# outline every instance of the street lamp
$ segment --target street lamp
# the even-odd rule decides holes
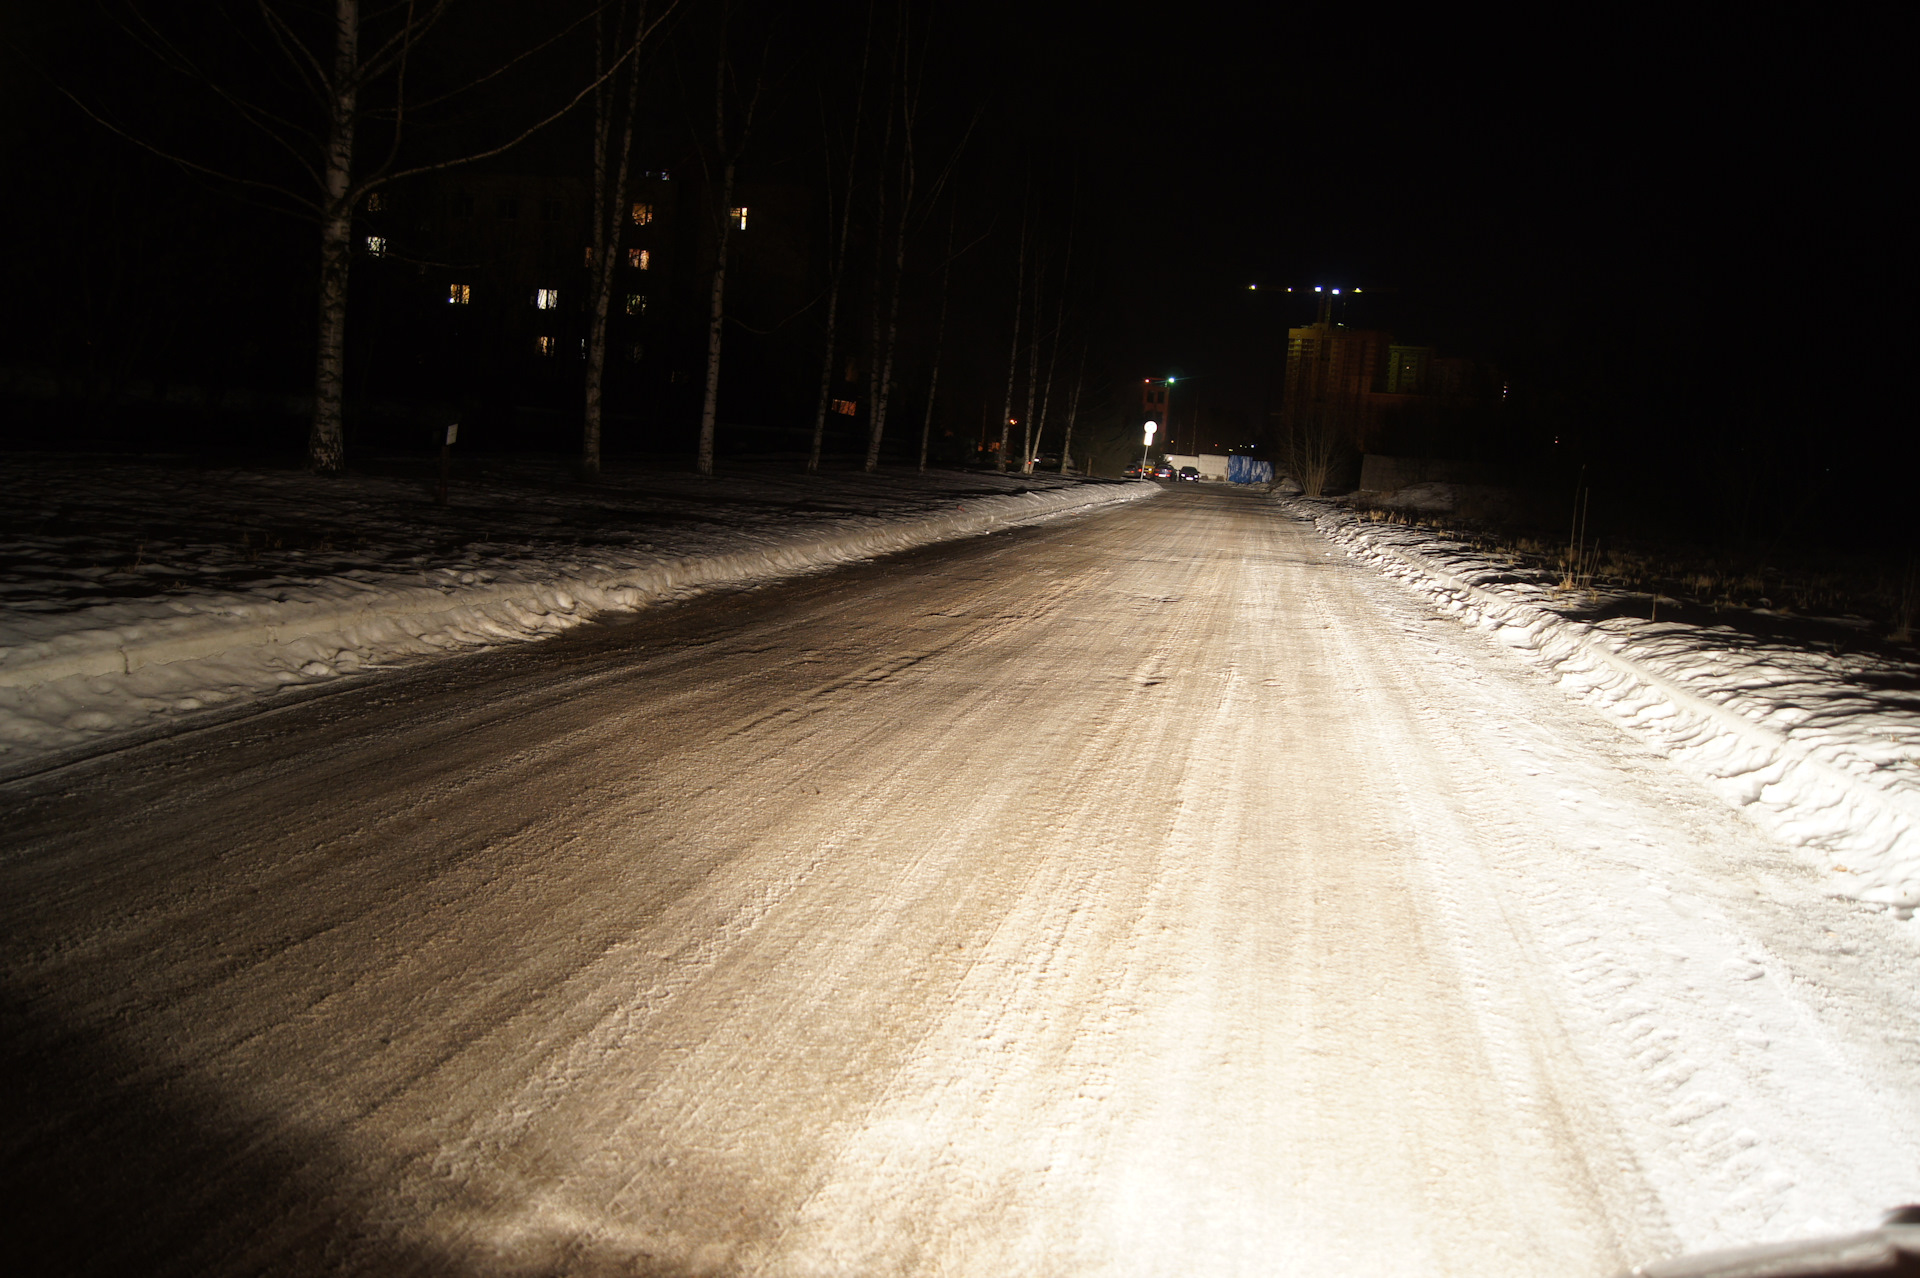
[[[1148,453],[1155,433],[1157,429],[1157,423],[1149,419],[1144,426],[1143,451],[1141,466],[1142,471],[1146,470]]]

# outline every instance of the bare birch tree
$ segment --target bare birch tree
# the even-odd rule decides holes
[[[899,345],[899,305],[905,279],[909,230],[917,184],[917,133],[919,93],[924,81],[924,49],[920,73],[914,73],[910,56],[903,70],[901,184],[901,204],[893,235],[894,251],[887,325],[884,334],[884,355],[879,357],[880,371],[870,424],[870,436],[865,468],[870,473],[877,469],[891,391],[894,364]],[[970,124],[933,184],[929,204],[935,204],[967,145],[979,116]],[[944,330],[946,281],[943,273],[942,326]],[[924,470],[924,438],[921,466]]]
[[[1347,433],[1328,411],[1317,407],[1309,407],[1298,419],[1290,417],[1282,422],[1278,451],[1284,465],[1308,497],[1321,497],[1335,471],[1346,456],[1350,447]]]
[[[952,249],[959,202],[956,197],[950,210],[941,273],[939,308],[934,340],[929,385],[918,454],[918,471],[923,474],[927,468],[931,426],[934,416],[950,295],[951,268],[954,258]]]
[[[1016,384],[1025,288],[1025,270],[1031,185],[1030,179],[1027,194],[1023,196],[1023,204],[1014,295],[1014,319],[1009,358],[1008,378],[1003,410],[1001,415],[997,469],[1003,474],[1006,470],[1014,389]]]
[[[1027,363],[1027,402],[1023,423],[1023,444],[1021,474],[1031,475],[1034,465],[1034,418],[1038,385],[1038,366],[1039,350],[1042,339],[1040,328],[1040,300],[1045,271],[1044,254],[1036,244],[1036,258],[1030,307],[1030,338]]]
[[[408,0],[378,10],[371,33],[363,21],[360,0],[337,0],[320,10],[257,0],[257,15],[269,44],[289,68],[282,80],[298,89],[296,105],[270,104],[206,69],[202,61],[135,8],[122,26],[145,51],[210,94],[222,107],[293,160],[299,176],[291,184],[201,161],[103,114],[70,90],[61,89],[86,115],[123,138],[191,172],[222,180],[319,224],[319,277],[312,413],[307,461],[316,472],[335,473],[344,466],[345,337],[354,209],[370,194],[401,179],[456,167],[502,154],[566,114],[635,56],[632,46],[558,106],[504,140],[453,156],[412,164],[400,162],[413,115],[488,83],[557,42],[587,19],[579,17],[495,67],[424,99],[410,99],[407,80],[420,46],[453,6],[455,0]],[[385,152],[369,167],[358,152],[360,132],[371,121],[389,130]]]
[[[637,56],[629,65],[622,99],[618,77],[602,81],[594,96],[592,271],[592,288],[585,378],[581,470],[589,479],[600,475],[602,458],[603,392],[609,306],[616,271],[621,222],[624,215],[641,74]],[[632,41],[625,47],[637,50],[649,32],[647,0],[639,0],[632,8]],[[604,73],[607,60],[606,14],[595,16],[596,73]],[[614,46],[619,48],[619,36],[627,28],[623,12],[613,15]],[[617,123],[619,138],[617,150],[608,153]]]
[[[869,473],[876,469],[886,420],[895,356],[898,348],[899,304],[905,277],[907,246],[918,173],[917,166],[916,138],[920,89],[924,82],[924,57],[921,71],[916,75],[909,56],[903,68],[901,182],[900,209],[893,237],[894,255],[884,360],[871,422],[870,438],[865,468]],[[951,160],[941,177],[941,186],[952,167]],[[903,45],[905,9],[903,4]]]
[[[722,5],[716,47],[713,105],[714,164],[719,167],[719,181],[716,188],[710,167],[707,175],[712,204],[715,250],[708,319],[708,350],[696,468],[701,475],[713,474],[720,364],[725,313],[724,304],[729,241],[736,215],[733,200],[739,163],[746,147],[766,84],[766,58],[770,48],[763,48],[751,88],[743,94],[738,85],[729,47],[730,6]],[[739,99],[739,122],[729,127],[730,99]]]
[[[883,299],[886,293],[886,260],[889,241],[887,214],[888,204],[888,162],[891,157],[895,112],[900,100],[906,33],[904,21],[896,28],[893,56],[888,75],[888,97],[880,146],[876,156],[878,166],[875,181],[870,315],[868,420],[870,441],[865,470],[874,470],[877,451],[876,425],[882,411],[882,382],[885,359],[882,319]]]
[[[869,3],[848,153],[845,193],[841,201],[838,228],[829,245],[829,282],[819,397],[806,469],[808,473],[818,473],[826,419],[830,404],[836,349],[839,304],[845,268],[852,207],[856,190],[860,136],[864,118],[865,96],[873,29],[873,5]],[[828,219],[831,228],[833,216],[832,186],[828,184]],[[827,132],[823,128],[823,147]]]
[[[1051,392],[1061,342],[1064,336],[1064,320],[1071,281],[1074,235],[1074,212],[1077,201],[1077,185],[1076,181],[1076,199],[1070,201],[1067,239],[1056,316],[1049,353],[1046,378],[1040,398],[1040,406],[1034,432],[1034,446],[1023,464],[1023,471],[1030,474],[1037,459],[1034,455],[1043,445],[1044,432],[1048,418]],[[1037,316],[1040,289],[1036,287],[1035,303]]]
[[[1083,337],[1081,355],[1076,375],[1063,435],[1059,473],[1064,476],[1069,473],[1071,457],[1071,441],[1084,382],[1085,363],[1088,343]]]

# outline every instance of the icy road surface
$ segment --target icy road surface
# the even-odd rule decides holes
[[[1246,493],[1179,488],[1155,500],[670,609],[530,647],[456,659],[9,786],[0,848],[0,934],[6,977],[1,1195],[20,1272],[230,1274],[1601,1275],[1679,1250],[1855,1227],[1920,1194],[1920,989],[1913,927],[1821,893],[1814,874],[1677,771],[1496,647]]]

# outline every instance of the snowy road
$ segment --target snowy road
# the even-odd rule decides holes
[[[1602,1275],[1677,1250],[1860,1226],[1920,1192],[1920,992],[1913,927],[1820,893],[1814,876],[1693,783],[1503,652],[1246,493],[1181,488],[1158,499],[668,610],[530,647],[460,658],[8,787],[0,856],[0,930],[6,963],[4,1196],[41,1271],[130,1273]]]

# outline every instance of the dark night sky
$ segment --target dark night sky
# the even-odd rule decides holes
[[[1073,96],[1073,131],[1126,176],[1115,194],[1137,188],[1137,241],[1167,290],[1168,342],[1178,344],[1183,312],[1245,283],[1355,283],[1399,289],[1397,316],[1437,340],[1523,349],[1590,325],[1640,321],[1657,330],[1707,328],[1769,294],[1801,301],[1837,245],[1814,242],[1845,231],[1828,204],[1850,140],[1816,136],[1836,110],[1824,97],[1837,88],[1809,32],[1780,14],[1742,13],[1736,30],[1596,13],[1591,23],[1445,11],[1408,15],[1181,6],[1177,14],[1126,24],[1074,58],[1087,89]]]
[[[1132,320],[1145,360],[1251,382],[1247,284],[1342,283],[1390,289],[1350,315],[1461,354],[1482,356],[1585,403],[1600,432],[1588,448],[1654,455],[1696,443],[1710,452],[1732,439],[1772,450],[1792,469],[1844,459],[1842,485],[1880,483],[1879,449],[1904,450],[1910,433],[1890,396],[1908,325],[1890,284],[1906,258],[1894,226],[1892,33],[1871,19],[1774,4],[1706,12],[1692,7],[1351,9],[1198,5],[1113,11],[1083,41],[1066,38],[1082,20],[1065,16],[1031,56],[1063,64],[1060,132],[1104,168],[1108,198],[1127,207],[1116,246],[1137,277]],[[1272,299],[1271,329],[1307,316]]]

